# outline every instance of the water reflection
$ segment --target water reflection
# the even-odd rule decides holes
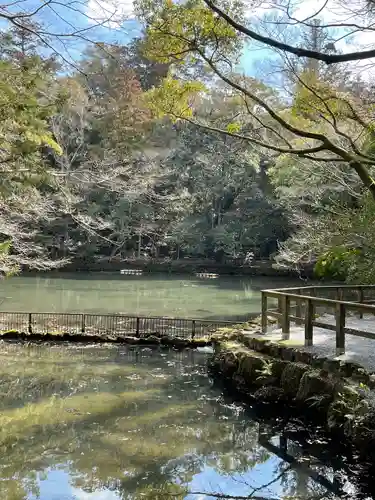
[[[158,275],[128,276],[107,273],[73,274],[31,276],[27,275],[14,277],[3,281],[0,297],[0,310],[5,311],[95,313],[109,314],[114,313],[183,317],[210,319],[244,320],[249,313],[260,313],[260,290],[264,288],[291,285],[297,281],[261,278],[221,277],[215,280],[198,278],[187,275],[183,276],[156,274]]]
[[[28,346],[2,343],[0,353],[1,388],[0,411],[0,498],[6,500],[36,499],[47,500],[93,499],[97,500],[170,499],[202,500],[211,498],[298,499],[339,498],[352,486],[347,480],[341,465],[324,465],[308,454],[292,436],[280,435],[278,428],[249,417],[243,406],[226,401],[218,390],[212,388],[206,374],[204,355],[192,352],[176,353],[146,349],[132,350],[120,347]],[[293,459],[298,456],[299,466]]]

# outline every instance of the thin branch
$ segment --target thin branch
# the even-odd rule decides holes
[[[195,49],[208,64],[217,76],[230,86],[248,97],[260,106],[276,121],[284,128],[290,132],[300,137],[309,138],[322,142],[323,144],[327,144],[327,139],[323,134],[312,132],[302,130],[292,125],[284,119],[277,113],[264,101],[255,94],[251,92],[244,87],[229,78],[219,70],[219,68],[213,63],[211,59],[207,57],[203,51],[197,47]]]
[[[290,64],[290,68],[294,75],[297,79],[299,83],[315,96],[323,105],[333,121],[328,120],[324,115],[320,114],[320,117],[324,119],[328,123],[332,126],[333,130],[339,135],[348,141],[354,152],[358,156],[368,160],[375,165],[375,159],[372,157],[365,154],[360,151],[355,143],[351,137],[343,131],[339,129],[336,117],[329,105],[326,98],[325,99],[302,79],[299,76],[293,69]],[[330,98],[336,99],[336,95]]]
[[[244,34],[250,38],[274,48],[296,55],[297,57],[301,57],[319,60],[324,62],[327,64],[333,64],[343,62],[363,60],[373,58],[375,57],[375,49],[365,51],[353,52],[345,54],[330,54],[294,46],[285,43],[260,34],[248,28],[237,22],[225,12],[218,7],[216,5],[213,0],[203,0],[208,7],[239,32]]]
[[[262,127],[264,129],[268,130],[272,133],[274,134],[285,143],[288,147],[288,148],[292,149],[292,146],[286,138],[284,137],[272,127],[263,123],[262,120],[251,111],[248,103],[246,97],[244,100],[245,104],[248,114],[254,118]]]
[[[196,126],[207,130],[213,132],[219,133],[223,135],[234,137],[238,139],[244,140],[265,148],[275,151],[279,153],[288,154],[293,154],[298,156],[302,156],[308,154],[312,154],[326,150],[325,146],[320,146],[308,148],[300,149],[296,149],[284,148],[272,145],[251,137],[236,133],[231,133],[224,130],[220,128],[207,125],[200,123],[186,117],[182,118],[188,122]],[[337,161],[344,161],[341,159],[337,158],[336,162]],[[175,115],[176,119],[181,117],[178,117]]]

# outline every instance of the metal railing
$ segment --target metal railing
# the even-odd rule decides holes
[[[298,325],[304,325],[304,330],[305,346],[313,346],[313,326],[336,331],[336,354],[340,355],[345,353],[345,335],[349,334],[375,340],[375,333],[345,326],[349,311],[356,313],[361,320],[365,313],[375,315],[375,285],[342,286],[313,286],[267,290],[262,290],[262,332],[267,333],[269,316],[277,318],[278,324],[282,331],[283,339],[288,340],[290,336],[290,325],[292,321]],[[328,312],[333,312],[335,319],[335,324],[325,322],[318,316]],[[269,298],[273,300],[273,307],[269,308]]]
[[[160,336],[173,336],[183,338],[206,338],[220,327],[232,325],[234,322],[215,320],[158,317],[148,317],[121,315],[109,315],[74,313],[32,313],[10,312],[0,312],[0,332],[12,330],[30,334],[34,333],[43,334],[49,333],[70,334],[103,335],[132,336],[141,337],[149,336],[154,334]]]

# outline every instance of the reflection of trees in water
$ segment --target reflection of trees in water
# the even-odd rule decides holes
[[[216,393],[209,389],[204,369],[205,359],[192,353],[169,353],[163,357],[147,350],[132,352],[115,348],[82,349],[65,347],[54,348],[3,344],[0,359],[1,388],[0,443],[1,456],[0,461],[0,498],[6,500],[24,499],[29,493],[38,496],[38,475],[49,468],[64,467],[69,470],[72,485],[89,492],[105,488],[116,491],[123,500],[146,498],[154,499],[184,498],[194,476],[208,466],[229,479],[242,473],[244,486],[253,498],[263,496],[264,489],[246,483],[246,472],[267,461],[272,453],[259,443],[260,430],[263,435],[266,426],[246,418],[239,408],[223,404]],[[286,465],[285,470],[275,471],[274,479],[281,474],[285,477],[284,496],[297,492],[295,482],[304,480],[298,471],[292,474]],[[317,493],[309,481],[305,482],[308,492]]]

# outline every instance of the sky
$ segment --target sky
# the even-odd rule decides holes
[[[19,0],[11,7],[0,7],[0,13],[8,10],[30,12],[40,9],[35,16],[53,33],[66,34],[78,29],[82,37],[80,41],[67,37],[58,39],[54,37],[51,41],[51,45],[68,60],[79,61],[87,40],[125,43],[140,34],[142,27],[134,17],[133,8],[133,0],[76,0],[70,3],[71,8],[67,7],[68,3],[51,1],[41,10],[41,0]],[[284,13],[288,4],[290,11],[290,15],[299,20],[304,20],[317,14],[323,23],[357,23],[363,26],[367,20],[363,19],[356,8],[362,0],[246,0],[249,5],[247,16],[252,27],[259,29],[259,23],[263,23],[262,30],[275,35],[275,23],[269,22]],[[247,75],[258,76],[268,70],[265,62],[270,61],[268,71],[272,73],[272,63],[275,59],[274,53],[263,45],[252,44],[245,47],[238,68]],[[332,29],[332,36],[336,41],[335,46],[339,51],[348,52],[375,47],[375,17],[374,20],[374,31],[358,31],[352,36],[347,36],[347,31],[343,28]],[[353,69],[365,79],[369,79],[375,76],[375,71],[369,68],[369,61],[352,64]],[[296,44],[291,31],[296,28],[283,26],[275,36],[280,39],[284,37],[289,43]]]

